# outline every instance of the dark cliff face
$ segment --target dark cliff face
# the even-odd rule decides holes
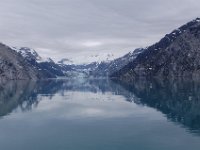
[[[20,79],[24,80],[25,79],[38,79],[46,77],[40,72],[31,66],[21,55],[14,51],[10,48],[7,46],[3,44],[0,44],[0,79],[9,79],[13,80]]]
[[[119,71],[114,73],[111,77],[118,77],[122,79],[130,80],[134,78],[143,76],[147,77],[151,76],[162,77],[200,77],[200,23],[200,19],[198,18],[190,22],[169,34],[168,34],[162,39],[157,43],[149,47],[134,60]]]
[[[200,136],[200,108],[199,110],[200,104],[200,80],[193,80],[185,78],[181,78],[173,80],[163,79],[142,79],[137,79],[132,81],[127,82],[116,80],[115,82],[122,86],[125,89],[134,95],[133,102],[134,102],[140,105],[151,107],[163,113],[168,120],[179,124],[189,129],[192,133],[196,133]]]

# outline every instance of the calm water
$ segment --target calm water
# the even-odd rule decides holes
[[[200,150],[200,83],[191,81],[151,81],[139,80],[135,82],[127,84],[116,81],[100,80],[83,80],[53,80],[33,82],[23,81],[12,81],[0,84],[0,149],[3,150]]]

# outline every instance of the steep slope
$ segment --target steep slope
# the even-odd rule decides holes
[[[88,76],[97,77],[107,77],[113,73],[120,70],[122,68],[130,62],[134,60],[137,56],[145,50],[146,49],[140,48],[139,48],[123,56],[113,60],[110,60],[112,55],[111,54],[106,56],[104,60],[105,61],[98,61],[98,60],[88,64],[81,64],[77,65],[72,63],[74,62],[69,59],[63,59],[59,61],[58,60],[58,64],[62,69],[65,73],[65,75],[69,77],[73,75],[73,76],[77,76],[79,74],[84,74],[85,77],[90,77]]]
[[[42,61],[42,57],[40,57],[38,53],[33,49],[25,47],[11,47],[11,49],[12,49],[19,53],[20,54],[29,61],[38,61],[36,62],[41,61]]]
[[[16,52],[14,51],[9,47],[5,45],[0,43],[0,79],[37,79],[42,78],[45,76],[40,72],[38,71],[34,68],[20,55]]]
[[[47,58],[45,59],[40,56],[39,55],[34,49],[31,49],[26,47],[22,47],[16,48],[18,47],[12,47],[13,50],[17,52],[25,58],[27,62],[29,62],[32,66],[33,67],[43,73],[48,78],[54,78],[58,76],[64,76],[64,74],[61,67],[57,64],[50,58]]]
[[[136,59],[138,55],[144,51],[146,49],[140,48],[137,49],[132,52],[129,52],[129,53],[123,56],[112,61],[106,62],[102,62],[96,66],[97,67],[93,69],[90,73],[92,75],[97,77],[100,76],[109,76],[115,72],[119,71],[121,69],[126,65]]]
[[[149,47],[142,53],[133,61],[124,67],[119,71],[112,74],[111,77],[116,77],[127,80],[131,80],[137,77],[145,76],[146,77],[154,76],[159,77],[168,77],[172,78],[177,77],[200,77],[200,18],[198,18],[184,25],[178,29],[167,35],[157,43]]]

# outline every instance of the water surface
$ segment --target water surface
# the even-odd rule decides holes
[[[62,80],[28,81],[12,81],[0,84],[0,149],[9,150],[70,150],[128,150],[132,149],[141,150],[186,150],[190,149],[195,150],[199,150],[200,146],[200,83],[195,81],[171,81],[139,80],[129,84],[120,82],[100,79],[86,80],[81,79],[79,80]]]

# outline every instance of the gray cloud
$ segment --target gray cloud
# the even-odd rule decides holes
[[[34,48],[43,56],[50,56],[57,60],[64,57],[75,57],[78,55],[82,55],[105,52],[111,52],[120,55],[138,47],[145,47],[159,40],[162,36],[183,24],[199,16],[200,16],[200,4],[199,0],[171,0],[167,1],[155,0],[78,0],[1,0],[0,5],[0,40],[5,43],[14,46],[26,46]]]

